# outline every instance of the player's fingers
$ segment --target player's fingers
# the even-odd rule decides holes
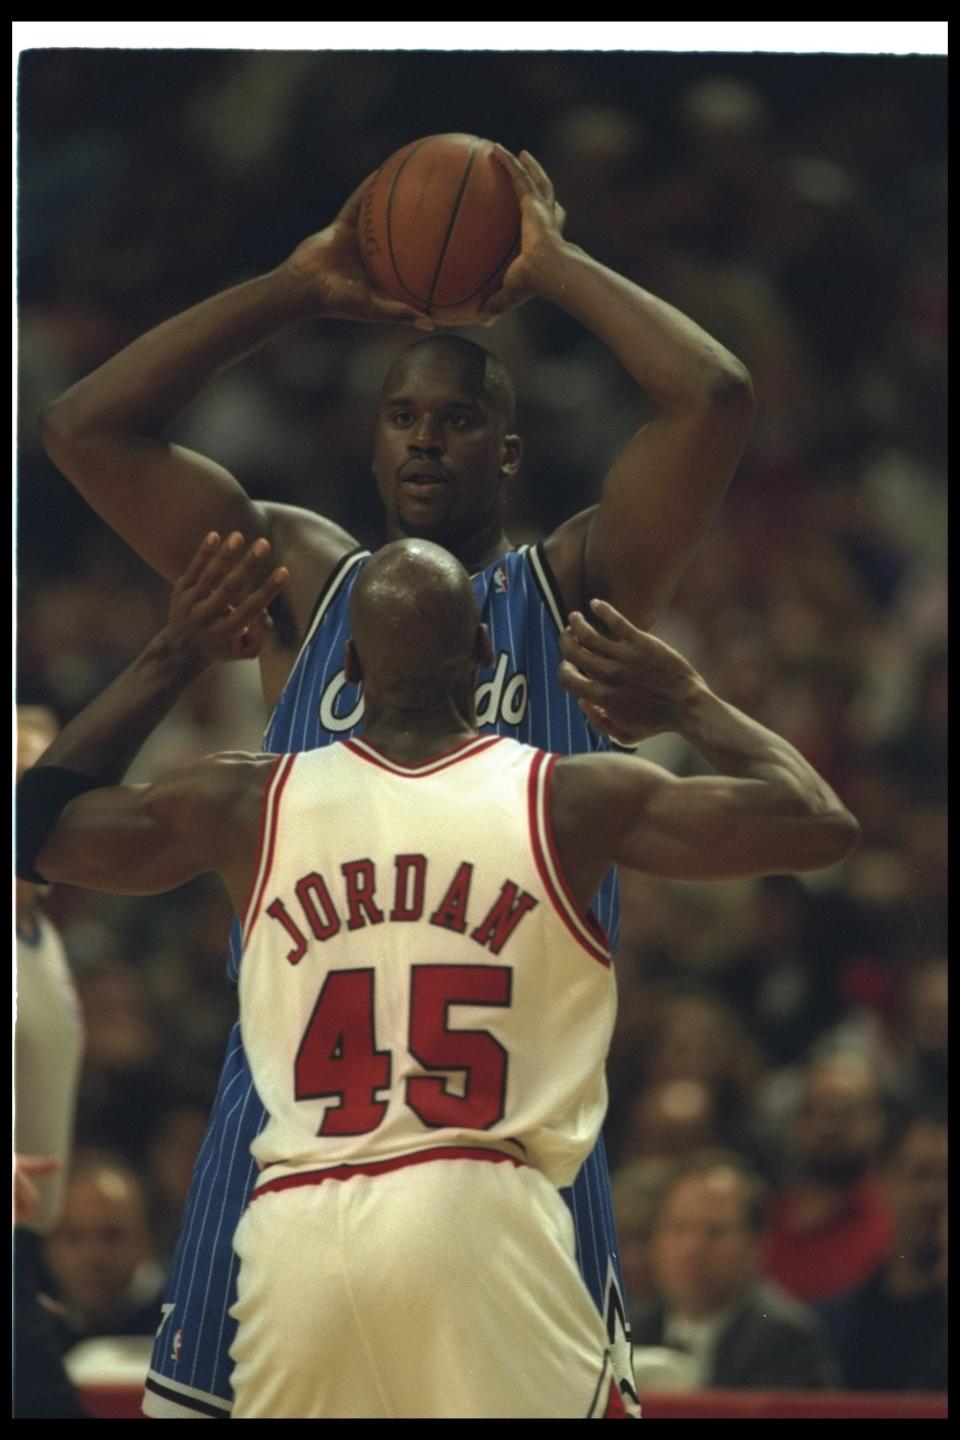
[[[580,611],[573,611],[568,618],[568,629],[583,648],[596,655],[612,661],[620,661],[622,654],[622,645],[616,640],[605,635],[590,623]]]
[[[255,623],[269,629],[272,625],[269,616],[264,613],[280,593],[289,578],[289,570],[284,566],[275,570],[249,595],[241,599],[231,613],[230,626],[231,630],[242,629]]]
[[[565,689],[583,699],[588,700],[595,704],[601,704],[610,697],[609,687],[598,681],[590,678],[576,665],[565,658],[558,667],[558,676]]]
[[[580,698],[577,703],[593,729],[602,734],[609,734],[611,724],[608,712],[604,708],[584,699]]]
[[[264,569],[270,549],[269,542],[262,538],[255,541],[224,577],[217,589],[209,598],[208,613],[216,616],[228,612],[232,613],[242,606],[252,613],[262,607],[251,603],[251,598],[258,594],[264,582]]]
[[[402,302],[386,300],[374,294],[371,298],[368,319],[375,322],[386,323],[402,323],[411,324],[421,329],[431,331],[435,329],[435,323],[431,316],[424,312]]]
[[[236,531],[231,533],[207,566],[198,583],[198,600],[195,607],[196,614],[203,617],[216,613],[226,607],[247,580],[252,570],[257,570],[264,554],[269,550],[269,542],[263,539],[255,540],[244,556],[244,538],[240,532]],[[256,559],[250,560],[255,551]]]
[[[571,623],[560,635],[559,642],[561,653],[569,660],[592,678],[604,679],[614,683],[622,671],[619,661],[600,654],[596,647],[583,644]]]
[[[494,158],[507,173],[514,185],[518,198],[534,193],[535,189],[533,180],[530,174],[515,156],[500,144],[494,143],[492,154]]]
[[[519,157],[528,172],[532,175],[537,187],[547,200],[554,201],[555,193],[553,183],[541,165],[529,151],[522,150]]]
[[[231,552],[227,548],[227,542],[219,539],[212,543],[198,572],[194,573],[191,580],[186,574],[175,584],[171,606],[172,610],[179,608],[183,616],[203,619],[209,611],[209,598],[216,589],[231,562]]]
[[[211,531],[204,537],[193,556],[186,570],[180,578],[179,583],[181,587],[186,588],[195,584],[211,559],[217,553],[222,539],[217,531]]]
[[[579,699],[577,704],[587,718],[592,728],[600,733],[605,734],[619,745],[633,747],[638,743],[636,737],[632,735],[619,724],[614,719],[606,708],[583,699]]]
[[[643,640],[646,633],[637,628],[611,604],[603,599],[593,598],[590,602],[590,607],[596,615],[612,633],[623,639],[634,640]]]

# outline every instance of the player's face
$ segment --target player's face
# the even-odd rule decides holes
[[[505,435],[502,417],[487,397],[468,381],[450,361],[434,356],[411,357],[382,395],[376,428],[373,470],[386,511],[389,534],[430,538],[455,551],[463,545],[500,530],[505,483],[519,468],[520,448],[518,437]]]

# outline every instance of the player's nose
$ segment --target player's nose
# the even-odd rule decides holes
[[[440,452],[443,447],[443,429],[435,417],[429,414],[423,414],[419,419],[410,437],[409,448],[413,453]]]

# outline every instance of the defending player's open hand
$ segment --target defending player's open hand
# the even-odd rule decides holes
[[[502,288],[485,303],[482,312],[482,323],[492,324],[499,315],[524,302],[537,292],[536,277],[537,266],[547,258],[551,250],[562,246],[566,212],[556,199],[552,181],[535,158],[524,149],[517,158],[502,146],[496,145],[493,152],[495,158],[509,175],[521,206],[521,253],[506,271]]]
[[[270,548],[269,542],[261,537],[245,549],[242,535],[235,531],[224,542],[216,532],[210,532],[204,539],[183,576],[174,585],[164,635],[171,647],[186,660],[201,669],[211,662],[256,658],[272,623],[267,612],[289,578],[289,571],[284,566],[265,574]]]
[[[631,745],[656,734],[676,728],[682,710],[704,682],[684,657],[656,637],[637,628],[609,603],[596,599],[590,602],[594,615],[608,633],[603,633],[578,612],[573,612],[559,642],[563,658],[558,673],[564,687],[578,697],[578,703],[593,727],[623,745]]]
[[[372,177],[368,177],[356,189],[330,224],[323,230],[305,239],[287,260],[287,268],[303,282],[312,300],[309,312],[329,318],[337,318],[376,323],[403,323],[432,331],[435,327],[431,318],[411,305],[392,299],[377,289],[362,262],[357,239],[357,223],[362,197]]]

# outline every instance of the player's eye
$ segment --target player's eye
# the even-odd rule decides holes
[[[472,422],[470,416],[456,412],[452,412],[448,417],[448,423],[454,430],[463,430],[470,427]]]
[[[407,425],[412,422],[413,418],[412,412],[408,410],[394,411],[390,416],[392,423],[402,426]]]

